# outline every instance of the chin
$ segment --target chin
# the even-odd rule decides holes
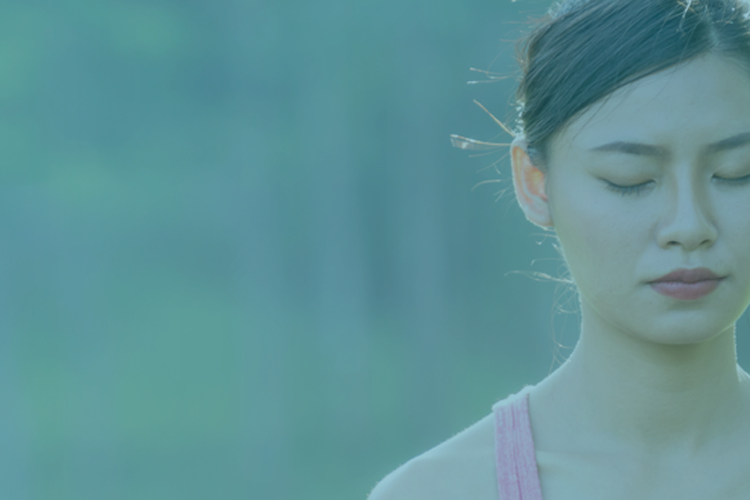
[[[693,321],[688,324],[679,325],[675,324],[635,335],[642,340],[657,344],[668,345],[694,345],[709,342],[725,334],[734,335],[734,323],[727,327],[725,323],[720,327],[715,324],[701,324]]]

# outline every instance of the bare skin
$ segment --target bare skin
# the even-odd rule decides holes
[[[582,325],[579,342],[569,360],[529,392],[529,410],[544,500],[577,500],[750,498],[750,376],[736,364],[735,324],[750,302],[750,184],[726,181],[750,176],[750,139],[742,143],[743,134],[750,136],[750,75],[718,56],[707,56],[644,78],[615,93],[570,122],[552,141],[547,168],[541,169],[531,163],[521,137],[513,142],[511,154],[516,197],[528,220],[537,225],[555,230],[580,293]],[[497,500],[494,467],[494,435],[491,416],[397,470],[377,487],[370,499]],[[708,267],[724,278],[714,292],[695,300],[681,300],[657,294],[648,283],[677,268]],[[648,146],[604,152],[593,150],[615,141]],[[643,187],[637,194],[614,192],[610,185]],[[711,147],[730,138],[738,139],[728,148]]]

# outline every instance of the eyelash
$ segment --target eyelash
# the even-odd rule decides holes
[[[642,184],[630,186],[622,186],[606,181],[606,188],[624,196],[633,194],[637,195],[638,194],[649,185],[652,181],[647,182]]]
[[[641,184],[630,186],[622,186],[606,181],[607,183],[606,187],[610,190],[622,195],[637,195],[652,183],[654,181],[649,181]],[[715,177],[717,179],[725,183],[736,185],[741,185],[750,184],[750,175],[749,175],[738,178],[730,179]]]

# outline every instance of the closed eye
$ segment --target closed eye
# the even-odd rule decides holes
[[[607,189],[608,189],[622,195],[638,195],[642,191],[648,187],[654,181],[648,181],[640,184],[628,186],[624,186],[616,184],[606,180],[601,179],[605,181]]]
[[[644,189],[648,188],[654,181],[649,181],[636,185],[624,186],[613,183],[602,178],[606,184],[607,189],[608,189],[622,195],[639,195]],[[737,178],[726,178],[715,176],[713,178],[722,183],[733,185],[745,185],[750,184],[750,175]]]
[[[738,185],[750,184],[750,175],[741,177],[737,178],[725,178],[714,176],[714,180],[715,179],[723,183]]]

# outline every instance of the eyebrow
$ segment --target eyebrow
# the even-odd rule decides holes
[[[590,149],[590,151],[599,152],[615,152],[639,156],[663,157],[668,155],[668,151],[664,147],[634,142],[616,141]],[[703,150],[710,155],[744,146],[750,144],[750,132],[746,132],[709,144]]]

